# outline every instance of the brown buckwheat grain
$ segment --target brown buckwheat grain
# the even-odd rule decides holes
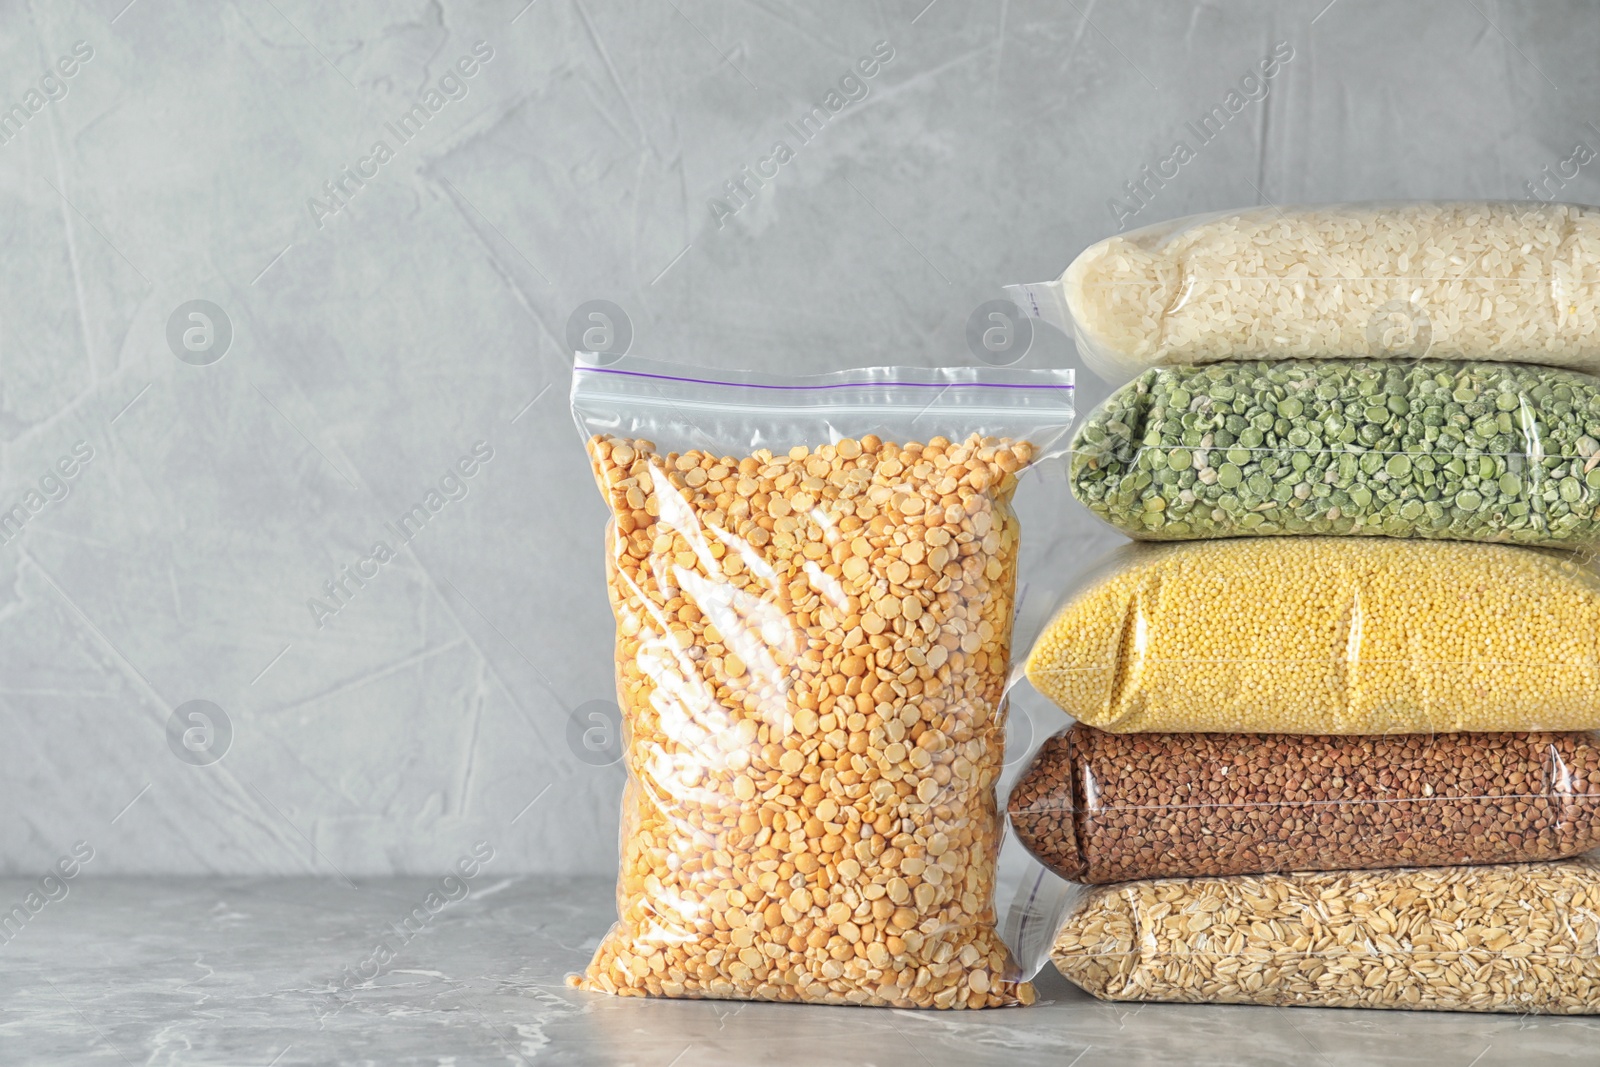
[[[1600,1013],[1600,867],[1587,858],[1549,863],[1141,881],[1088,889],[1059,933],[1052,955],[1058,971],[1101,999],[1566,1014]]]
[[[1004,703],[1018,535],[1009,500],[1033,450],[1027,442],[991,438],[894,444],[870,436],[774,455],[662,454],[648,441],[596,436],[588,447],[614,519],[608,531],[608,578],[618,628],[617,675],[627,732],[620,918],[577,985],[615,993],[953,1008],[1032,1002],[994,928],[993,880],[1000,825],[994,789],[1002,764]]]
[[[1010,823],[1024,845],[1056,873],[1074,882],[1103,883],[1149,878],[1552,860],[1574,856],[1600,845],[1600,747],[1589,733],[1500,733],[1372,736],[1192,734],[1111,734],[1078,724],[1048,740],[1010,795]]]

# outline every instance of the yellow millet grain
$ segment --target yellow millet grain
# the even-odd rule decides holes
[[[662,454],[649,441],[594,437],[589,451],[613,517],[607,536],[609,589],[616,618],[618,691],[627,730],[619,918],[576,985],[619,994],[952,1008],[1013,1005],[1033,1000],[994,928],[993,887],[1000,829],[995,785],[1003,764],[1004,707],[1018,535],[1009,500],[1033,452],[1029,443],[992,438],[895,444],[868,437],[739,458],[698,451]]]
[[[1034,686],[1083,723],[1114,732],[1174,731],[1363,734],[1469,731],[1585,730],[1600,727],[1600,579],[1576,557],[1546,550],[1483,544],[1303,537],[1128,546],[1093,582],[1062,608],[1031,651],[1025,671]]]
[[[1113,1000],[1566,1014],[1600,1014],[1600,866],[1586,858],[1547,863],[1140,881],[1087,889],[1057,936],[1051,958],[1061,973],[1096,997]]]

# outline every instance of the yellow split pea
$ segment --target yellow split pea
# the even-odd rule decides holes
[[[1487,544],[1299,537],[1130,546],[1058,613],[1029,655],[1026,672],[1033,685],[1083,723],[1114,732],[1244,732],[1362,734],[1480,731],[1586,730],[1600,727],[1600,579],[1579,557],[1546,550]]]
[[[994,928],[993,880],[1000,825],[994,787],[1002,767],[1004,703],[1018,538],[1009,500],[1033,452],[1029,443],[991,438],[895,444],[868,437],[739,458],[698,451],[662,454],[648,441],[598,436],[588,442],[596,476],[614,516],[608,531],[608,582],[618,626],[617,675],[627,732],[620,917],[577,985],[615,993],[929,1007],[983,1007],[1032,1002]]]

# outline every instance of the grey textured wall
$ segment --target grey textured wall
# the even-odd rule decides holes
[[[599,548],[603,514],[566,409],[568,316],[586,300],[608,299],[627,312],[637,353],[720,366],[824,370],[869,363],[967,362],[966,317],[1006,282],[1044,280],[1137,207],[1136,223],[1241,204],[1381,197],[1514,197],[1600,139],[1600,22],[1593,4],[1485,0],[1173,3],[699,0],[431,2],[39,0],[0,7],[0,134],[0,510],[23,508],[0,548],[0,871],[31,874],[83,838],[97,849],[92,872],[432,873],[486,838],[501,870],[611,871],[622,773],[571,742],[570,715],[610,695],[610,633]],[[1024,488],[1029,624],[1086,561],[1117,540],[1070,505],[1061,483],[1037,480]],[[1294,55],[1205,145],[1187,131],[1284,42]],[[1184,138],[1196,154],[1141,208],[1124,189]],[[783,139],[794,155],[744,204],[725,192]],[[805,143],[786,128],[837,89],[845,106]],[[407,544],[388,527],[434,489],[438,509]],[[1046,332],[1026,359],[1038,365],[1072,361],[1071,344]],[[1562,197],[1597,201],[1599,162],[1577,168]],[[372,575],[338,605],[322,589],[348,566]],[[860,85],[842,80],[877,47],[893,56]],[[1016,727],[1024,739],[1060,722],[1037,708]],[[391,128],[421,100],[426,121],[413,137]],[[192,700],[219,707],[207,736]],[[377,541],[396,549],[391,561],[363,563]],[[475,446],[493,456],[449,477]],[[181,707],[189,743],[168,728]]]

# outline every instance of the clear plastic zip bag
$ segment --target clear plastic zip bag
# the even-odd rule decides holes
[[[1091,884],[1158,878],[1537,861],[1571,858],[1600,846],[1600,737],[1589,733],[1468,733],[1349,736],[1262,734],[1112,734],[1079,724],[1047,740],[1013,789],[1008,806],[1010,827],[1031,854],[1061,878]]]
[[[1080,722],[1114,732],[1373,734],[1467,731],[1560,731],[1600,729],[1600,582],[1590,557],[1572,552],[1464,542],[1340,537],[1288,537],[1126,545],[1105,557],[1066,598],[1027,656],[1025,674],[1034,687]]]
[[[1568,204],[1515,201],[1387,202],[1255,207],[1176,219],[1108,238],[1083,251],[1056,281],[1006,287],[1022,310],[1073,335],[1082,359],[1106,379],[1120,382],[1151,366],[1243,359],[1381,357],[1504,360],[1577,368],[1600,367],[1600,209]]]
[[[994,788],[1002,766],[1005,704],[1019,531],[1010,503],[1020,472],[1062,451],[1072,416],[1071,371],[876,368],[808,378],[711,371],[633,359],[576,369],[571,404],[612,517],[606,532],[607,579],[617,624],[616,673],[625,734],[625,785],[618,920],[577,985],[622,994],[936,1007],[987,1007],[1030,1002],[1032,992],[994,928],[993,881],[1001,824]]]
[[[1371,535],[1576,547],[1600,540],[1600,378],[1570,371],[1487,362],[1347,360],[1224,363],[1149,369],[1086,415],[1074,438],[1070,477],[1073,495],[1097,516],[1136,540],[1171,540],[1294,534]]]

